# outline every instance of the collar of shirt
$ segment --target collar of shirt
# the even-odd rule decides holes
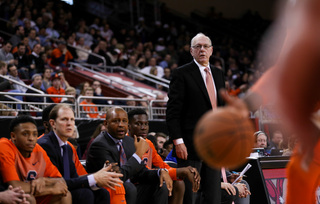
[[[119,151],[120,146],[118,144],[119,140],[121,142],[124,140],[120,139],[120,140],[114,138],[107,132],[105,133],[114,141],[117,146],[117,147]]]
[[[197,65],[201,74],[202,77],[205,84],[206,86],[206,72],[204,71],[206,67],[199,64],[194,58],[194,61]],[[208,67],[211,74],[211,76],[213,76],[211,72],[210,65],[210,63],[208,63],[208,64],[207,68]]]
[[[39,58],[39,54],[38,56],[33,50],[32,55],[34,56],[38,58]]]
[[[53,132],[57,139],[60,147],[61,149],[61,155],[63,155],[63,151],[62,147],[63,145],[67,145],[67,142],[63,142],[59,137],[59,135],[58,137],[54,131]]]

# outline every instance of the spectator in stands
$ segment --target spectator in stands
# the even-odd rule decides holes
[[[34,73],[44,73],[45,63],[41,56],[41,48],[42,48],[40,43],[36,43],[33,47],[33,51],[32,51],[31,55],[28,56],[28,60],[30,65],[29,73],[31,78]]]
[[[166,168],[168,171],[170,176],[173,181],[173,192],[171,197],[169,197],[169,203],[180,203],[182,204],[184,192],[184,182],[176,179],[187,178],[193,185],[193,189],[195,193],[198,190],[200,185],[200,176],[198,172],[195,168],[190,167],[178,168],[173,168],[164,162],[161,157],[157,154],[157,150],[151,141],[147,139],[147,135],[149,131],[149,123],[147,113],[142,109],[134,109],[128,112],[129,123],[128,128],[129,136],[133,137],[135,136],[144,138],[148,142],[149,150],[143,155],[142,159],[146,160],[146,164],[148,168]]]
[[[31,49],[33,49],[36,44],[40,43],[40,39],[41,38],[37,37],[36,30],[33,28],[32,28],[29,33],[28,38],[29,38],[29,42],[28,44]]]
[[[39,36],[41,46],[49,46],[51,45],[50,41],[50,37],[49,39],[47,32],[46,34],[46,28],[44,27],[40,27],[40,29],[38,33],[38,38]]]
[[[164,60],[159,63],[159,67],[160,65],[164,70],[164,68],[169,67],[169,66],[171,62],[171,55],[170,54],[166,54]]]
[[[183,47],[182,51],[179,54],[179,56],[178,65],[181,66],[185,64],[190,62],[193,59],[190,53],[190,46],[189,44],[185,44]]]
[[[0,104],[0,109],[2,109],[0,112],[0,116],[17,116],[18,114],[18,112],[11,108],[1,103]]]
[[[91,51],[89,46],[87,46],[83,43],[85,43],[85,38],[81,37],[80,37],[77,44],[77,47],[81,48],[76,50],[78,58],[79,61],[82,62],[86,62],[88,58],[89,54],[90,50]],[[86,51],[83,51],[84,49]],[[81,50],[82,48],[83,50]]]
[[[21,42],[22,43],[25,45],[25,53],[26,55],[30,55],[32,50],[31,49],[29,46],[29,38],[25,36],[25,38],[24,36]],[[18,50],[18,46],[14,46],[16,47],[13,47],[12,51],[11,51],[13,54],[17,52]]]
[[[164,143],[167,141],[167,135],[161,132],[157,132],[155,136],[156,138],[156,142],[157,146],[156,147],[157,151],[158,151],[163,148]]]
[[[9,78],[13,79],[20,83],[24,85],[26,85],[24,81],[22,81],[18,75],[18,70],[16,66],[12,64],[8,64],[8,74]],[[27,90],[27,88],[23,86],[16,83],[13,83],[13,85],[14,89],[21,93],[25,93]]]
[[[164,76],[164,71],[162,67],[156,65],[156,58],[152,57],[149,61],[149,66],[146,67],[142,69],[141,70],[142,73],[151,74],[152,69],[153,70],[157,70],[157,74],[156,76],[160,78],[162,78],[163,74]]]
[[[74,113],[70,105],[61,103],[53,107],[49,115],[49,119],[50,127],[52,127],[52,131],[40,138],[38,142],[46,151],[52,162],[58,169],[63,176],[72,195],[73,203],[85,204],[102,203],[110,203],[109,193],[104,189],[99,187],[107,187],[114,188],[114,186],[120,186],[116,183],[122,182],[118,178],[123,175],[113,172],[109,172],[112,166],[105,168],[101,167],[94,174],[88,174],[80,162],[75,149],[68,141],[67,143],[68,138],[72,137],[74,133],[75,122]],[[67,163],[69,168],[62,164]],[[66,152],[68,157],[63,156]]]
[[[107,51],[107,56],[106,61],[108,66],[120,66],[122,62],[121,58],[120,57],[121,52],[120,51],[118,48],[115,48],[109,51]]]
[[[257,148],[267,148],[267,141],[268,141],[267,137],[265,133],[261,131],[258,131],[254,133],[255,138],[255,142],[254,147]]]
[[[49,67],[45,67],[44,70],[43,78],[42,82],[42,86],[40,87],[44,90],[47,90],[50,86],[51,88],[51,77],[52,69]]]
[[[94,132],[90,138],[91,138],[86,147],[86,149],[82,157],[82,160],[86,160],[88,151],[91,144],[96,137],[103,131],[105,131],[106,128],[104,124],[102,123],[100,123],[96,128]]]
[[[65,78],[64,74],[62,70],[58,70],[56,73],[60,76],[61,80],[61,87],[64,89],[68,88],[70,86],[68,82]]]
[[[148,150],[149,146],[147,142],[143,138],[137,139],[137,137],[133,138],[126,136],[128,125],[128,117],[126,112],[120,107],[113,107],[107,110],[105,123],[106,127],[106,131],[102,132],[92,143],[87,156],[87,168],[88,172],[93,172],[103,167],[106,160],[112,163],[119,163],[119,169],[123,174],[122,180],[124,182],[126,202],[129,204],[138,203],[147,203],[162,204],[168,202],[168,195],[171,195],[172,187],[172,181],[167,171],[163,169],[157,170],[149,170],[141,161],[143,154]],[[119,157],[119,151],[117,143],[121,142],[118,146],[123,153]],[[138,182],[140,183],[136,186],[132,183]]]
[[[69,87],[65,89],[65,93],[67,93],[64,95],[69,95],[75,97],[73,98],[63,98],[61,102],[64,103],[68,103],[74,105],[76,102],[76,89],[73,87],[69,86]]]
[[[103,25],[103,29],[101,29],[100,34],[107,42],[109,42],[113,36],[113,32],[110,28],[109,24],[108,23],[105,23],[104,27]]]
[[[12,43],[8,41],[7,41],[3,43],[3,47],[0,50],[0,60],[8,64],[13,64],[14,62],[14,58],[12,53],[11,52],[12,47]]]
[[[86,98],[79,104],[82,105],[93,105],[91,106],[81,106],[83,107],[82,110],[86,112],[88,113],[81,114],[83,115],[80,117],[92,118],[99,118],[99,115],[97,106],[92,102],[92,98]],[[84,96],[93,97],[93,89],[90,87],[88,87],[84,92]]]
[[[21,41],[17,46],[18,50],[13,54],[14,58],[14,64],[17,68],[20,76],[21,76],[22,79],[29,79],[29,71],[30,65],[27,54],[25,53],[26,47]]]
[[[137,62],[136,57],[137,56],[133,55],[131,56],[130,57],[128,62],[128,66],[127,64],[126,69],[130,70],[131,71],[136,72],[141,69],[138,66],[138,64],[141,62]],[[128,77],[134,78],[133,77],[135,76],[128,73],[126,73]]]
[[[48,39],[49,38],[57,39],[61,36],[60,35],[58,31],[54,29],[54,24],[53,20],[49,20],[48,24],[47,25],[46,31]]]
[[[67,49],[71,54],[73,57],[73,59],[77,60],[79,56],[78,57],[77,50],[77,49],[73,47],[77,46],[77,43],[75,38],[75,34],[73,32],[72,34],[68,36],[67,41],[67,45],[66,43]]]
[[[51,87],[50,87],[46,90],[48,94],[61,95],[65,95],[65,91],[61,86],[61,79],[60,75],[56,73],[57,74],[55,74],[51,77],[52,85]],[[57,97],[50,97],[51,101],[53,101],[55,103],[60,103],[62,99],[63,98]]]
[[[34,74],[32,77],[32,82],[31,87],[32,87],[39,90],[44,92],[45,94],[46,92],[46,91],[41,89],[42,81],[42,76],[39,74]],[[30,96],[26,96],[26,98],[25,98],[27,102],[44,102],[44,98],[42,97]],[[39,94],[39,93],[30,89],[29,88],[26,92],[26,93]]]
[[[102,59],[91,54],[89,54],[87,61],[88,64],[93,64],[101,66],[104,63]],[[100,50],[99,44],[95,45],[97,44],[93,44],[91,47],[92,53],[99,55],[101,54],[99,52]]]
[[[164,74],[162,78],[163,78],[170,81],[172,77],[171,74],[171,69],[169,67],[165,67],[164,70]]]
[[[15,30],[15,34],[11,37],[9,41],[10,41],[13,47],[17,46],[19,42],[20,43],[22,41],[25,33],[24,27],[21,25],[17,25],[19,26],[16,26]]]
[[[101,97],[105,97],[102,93],[101,85],[100,81],[96,80],[93,81],[91,86],[94,92],[93,94],[94,94],[93,96]],[[91,101],[95,104],[108,104],[108,101],[103,99],[94,99]]]
[[[36,123],[30,116],[23,115],[13,119],[10,124],[10,131],[11,141],[4,137],[0,141],[0,157],[1,167],[0,171],[4,183],[11,185],[15,188],[20,186],[24,192],[30,194],[28,201],[32,203],[52,203],[71,203],[71,195],[65,182],[58,170],[52,163],[45,152],[37,143],[38,133]]]
[[[66,43],[63,39],[58,41],[58,47],[52,50],[50,65],[54,70],[59,69],[56,67],[66,67],[68,63],[69,62],[73,60],[73,58],[72,54],[68,51],[66,45]]]
[[[269,143],[269,147],[272,149],[283,149],[283,133],[279,130],[277,130],[273,132],[271,138],[271,139]]]
[[[7,90],[14,89],[12,85],[12,82],[1,77],[0,78],[0,91],[5,91]],[[0,62],[0,75],[2,76],[6,76],[7,74],[7,64],[5,62],[1,61]]]

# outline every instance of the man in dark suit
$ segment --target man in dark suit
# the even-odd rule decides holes
[[[123,175],[114,172],[110,172],[111,166],[107,168],[102,168],[94,174],[88,175],[80,163],[75,150],[67,140],[73,135],[75,124],[74,114],[71,106],[67,104],[58,104],[53,107],[49,115],[49,122],[52,129],[49,133],[41,137],[38,142],[46,151],[52,162],[58,169],[66,181],[68,188],[72,195],[73,203],[81,203],[85,204],[90,203],[110,203],[109,194],[107,190],[99,188],[98,186],[108,187],[112,188],[120,182],[119,177]]]
[[[201,190],[202,194],[200,198],[201,203],[220,203],[221,184],[220,177],[220,170],[212,169],[202,162],[195,151],[193,143],[193,134],[196,124],[203,114],[212,109],[224,104],[222,99],[219,95],[219,89],[224,88],[225,86],[224,74],[221,70],[208,63],[213,50],[210,38],[199,32],[191,41],[191,45],[190,52],[193,57],[193,61],[174,70],[169,90],[169,100],[167,106],[167,113],[166,118],[169,135],[174,143],[174,151],[178,161],[178,167],[193,166],[199,170],[201,177]],[[195,197],[192,191],[192,186],[190,182],[185,180],[186,187],[184,203],[195,203]]]
[[[106,160],[112,163],[118,163],[120,172],[123,174],[122,180],[126,191],[126,200],[128,204],[135,203],[148,203],[163,204],[168,203],[168,195],[171,195],[172,187],[172,181],[166,169],[152,170],[147,169],[145,165],[141,159],[144,153],[148,150],[149,146],[147,142],[142,138],[133,138],[126,135],[128,128],[128,117],[126,112],[120,107],[113,107],[107,110],[105,123],[106,131],[102,132],[92,143],[88,151],[87,164],[86,164],[88,172],[93,172],[103,167]]]

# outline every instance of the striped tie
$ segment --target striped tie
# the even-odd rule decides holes
[[[122,143],[122,141],[120,141],[117,143],[120,147],[119,149],[120,159],[120,166],[124,165],[126,162],[127,161],[126,156]]]

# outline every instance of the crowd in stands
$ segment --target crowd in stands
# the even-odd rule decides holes
[[[72,13],[63,2],[45,1],[38,6],[30,1],[25,2],[15,1],[5,1],[0,7],[0,17],[8,20],[7,29],[12,35],[3,45],[0,52],[0,60],[17,66],[20,78],[25,79],[31,79],[33,74],[37,73],[44,74],[45,68],[50,67],[54,72],[67,67],[69,61],[85,62],[90,64],[103,65],[102,59],[89,53],[95,53],[105,58],[108,66],[120,66],[132,71],[139,70],[143,73],[170,80],[172,70],[192,60],[190,53],[190,41],[191,31],[182,26],[178,27],[174,23],[162,22],[147,23],[144,17],[141,17],[135,26],[118,27],[108,20],[97,17],[76,20],[72,18]],[[212,64],[224,70],[228,84],[229,92],[237,96],[248,89],[260,74],[254,61],[255,56],[252,48],[238,47],[231,42],[219,41],[213,38],[214,54],[210,60]],[[164,87],[157,87],[165,91]]]

